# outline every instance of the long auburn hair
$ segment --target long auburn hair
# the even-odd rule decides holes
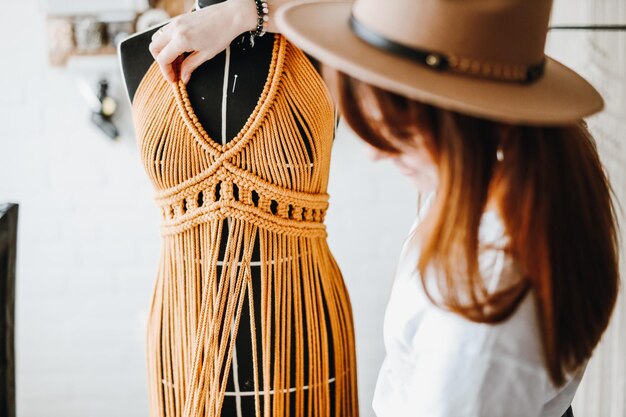
[[[476,322],[495,323],[505,320],[513,313],[530,288],[535,291],[546,366],[552,380],[557,386],[564,384],[566,372],[574,371],[591,355],[607,326],[616,301],[619,285],[617,224],[610,186],[599,158],[594,141],[583,121],[572,126],[546,127],[507,124],[465,115],[418,102],[364,83],[341,73],[325,68],[325,72],[347,122],[362,139],[384,152],[399,154],[409,146],[424,146],[437,166],[439,179],[434,205],[427,216],[420,234],[422,249],[418,265],[424,289],[434,303]],[[482,215],[488,203],[496,205],[510,240],[507,250],[514,257],[524,277],[519,283],[496,293],[489,293],[478,271],[478,232]],[[439,301],[429,293],[425,270],[432,267],[440,273],[434,275]]]

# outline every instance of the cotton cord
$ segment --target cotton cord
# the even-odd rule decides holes
[[[249,346],[253,362],[255,417],[287,416],[295,406],[296,416],[330,417],[331,383],[336,417],[358,416],[353,322],[349,298],[339,270],[327,245],[324,219],[328,205],[327,187],[334,130],[334,106],[327,88],[306,56],[280,35],[275,36],[269,75],[254,112],[237,136],[224,145],[209,137],[194,114],[184,82],[170,83],[163,78],[157,65],[153,64],[139,85],[133,104],[133,116],[143,162],[156,191],[156,201],[162,213],[163,248],[148,324],[148,364],[151,417],[220,417],[242,314],[249,315],[251,340]],[[260,316],[255,316],[256,300],[260,300]],[[222,241],[225,226],[229,235],[226,243]],[[253,256],[255,246],[260,253]]]

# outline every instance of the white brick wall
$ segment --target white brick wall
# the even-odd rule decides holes
[[[621,241],[626,243],[626,236],[624,204],[626,200],[626,147],[624,142],[626,129],[626,32],[555,32],[549,37],[548,53],[583,74],[601,93],[605,100],[605,111],[589,119],[589,125],[597,140],[600,154],[610,179],[618,202],[618,214],[621,226]],[[626,355],[626,304],[622,290],[609,327],[589,364],[573,405],[575,415],[594,417],[622,417],[626,415]],[[626,23],[626,10],[623,3],[615,0],[557,0],[554,20],[560,23],[595,24]],[[622,267],[622,284],[626,276],[626,251],[623,244],[621,249]]]
[[[0,25],[2,64],[0,68],[0,200],[20,202],[17,280],[17,386],[18,416],[25,417],[145,416],[147,407],[145,384],[143,330],[158,253],[157,213],[152,201],[152,191],[139,163],[135,142],[130,136],[115,144],[103,136],[89,123],[89,112],[76,86],[75,75],[64,70],[48,68],[46,62],[44,17],[35,2],[12,2],[3,6]],[[119,81],[114,79],[114,88],[121,99]]]
[[[0,200],[20,202],[17,291],[17,395],[19,417],[147,417],[144,356],[144,327],[159,255],[158,215],[152,199],[152,189],[142,169],[115,60],[73,63],[68,70],[47,67],[43,10],[32,1],[5,4],[0,19],[1,56],[0,79]],[[364,417],[374,416],[370,406],[376,374],[383,355],[382,317],[394,267],[402,240],[413,218],[416,196],[409,183],[387,164],[369,164],[361,144],[342,126],[335,145],[330,188],[332,207],[328,216],[330,244],[343,271],[352,297],[357,331],[361,409]],[[77,77],[86,77],[92,84],[100,72],[111,74],[112,91],[122,104],[124,139],[117,143],[110,141],[88,122],[89,112],[75,82]]]

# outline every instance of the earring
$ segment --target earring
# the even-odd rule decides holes
[[[498,162],[502,162],[504,158],[504,154],[502,149],[502,145],[500,143],[497,148],[496,154],[496,158]]]

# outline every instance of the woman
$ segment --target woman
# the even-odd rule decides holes
[[[297,46],[342,72],[328,79],[335,88],[342,114],[357,133],[380,154],[393,159],[414,181],[420,191],[435,191],[405,245],[385,317],[386,358],[379,375],[373,406],[378,416],[521,416],[561,416],[569,407],[588,360],[606,328],[616,300],[618,281],[616,224],[610,188],[591,137],[582,118],[603,108],[599,94],[577,74],[545,56],[543,52],[551,4],[543,0],[488,0],[482,1],[392,0],[382,6],[375,0],[323,4],[311,2],[287,6],[278,13],[278,26]]]

